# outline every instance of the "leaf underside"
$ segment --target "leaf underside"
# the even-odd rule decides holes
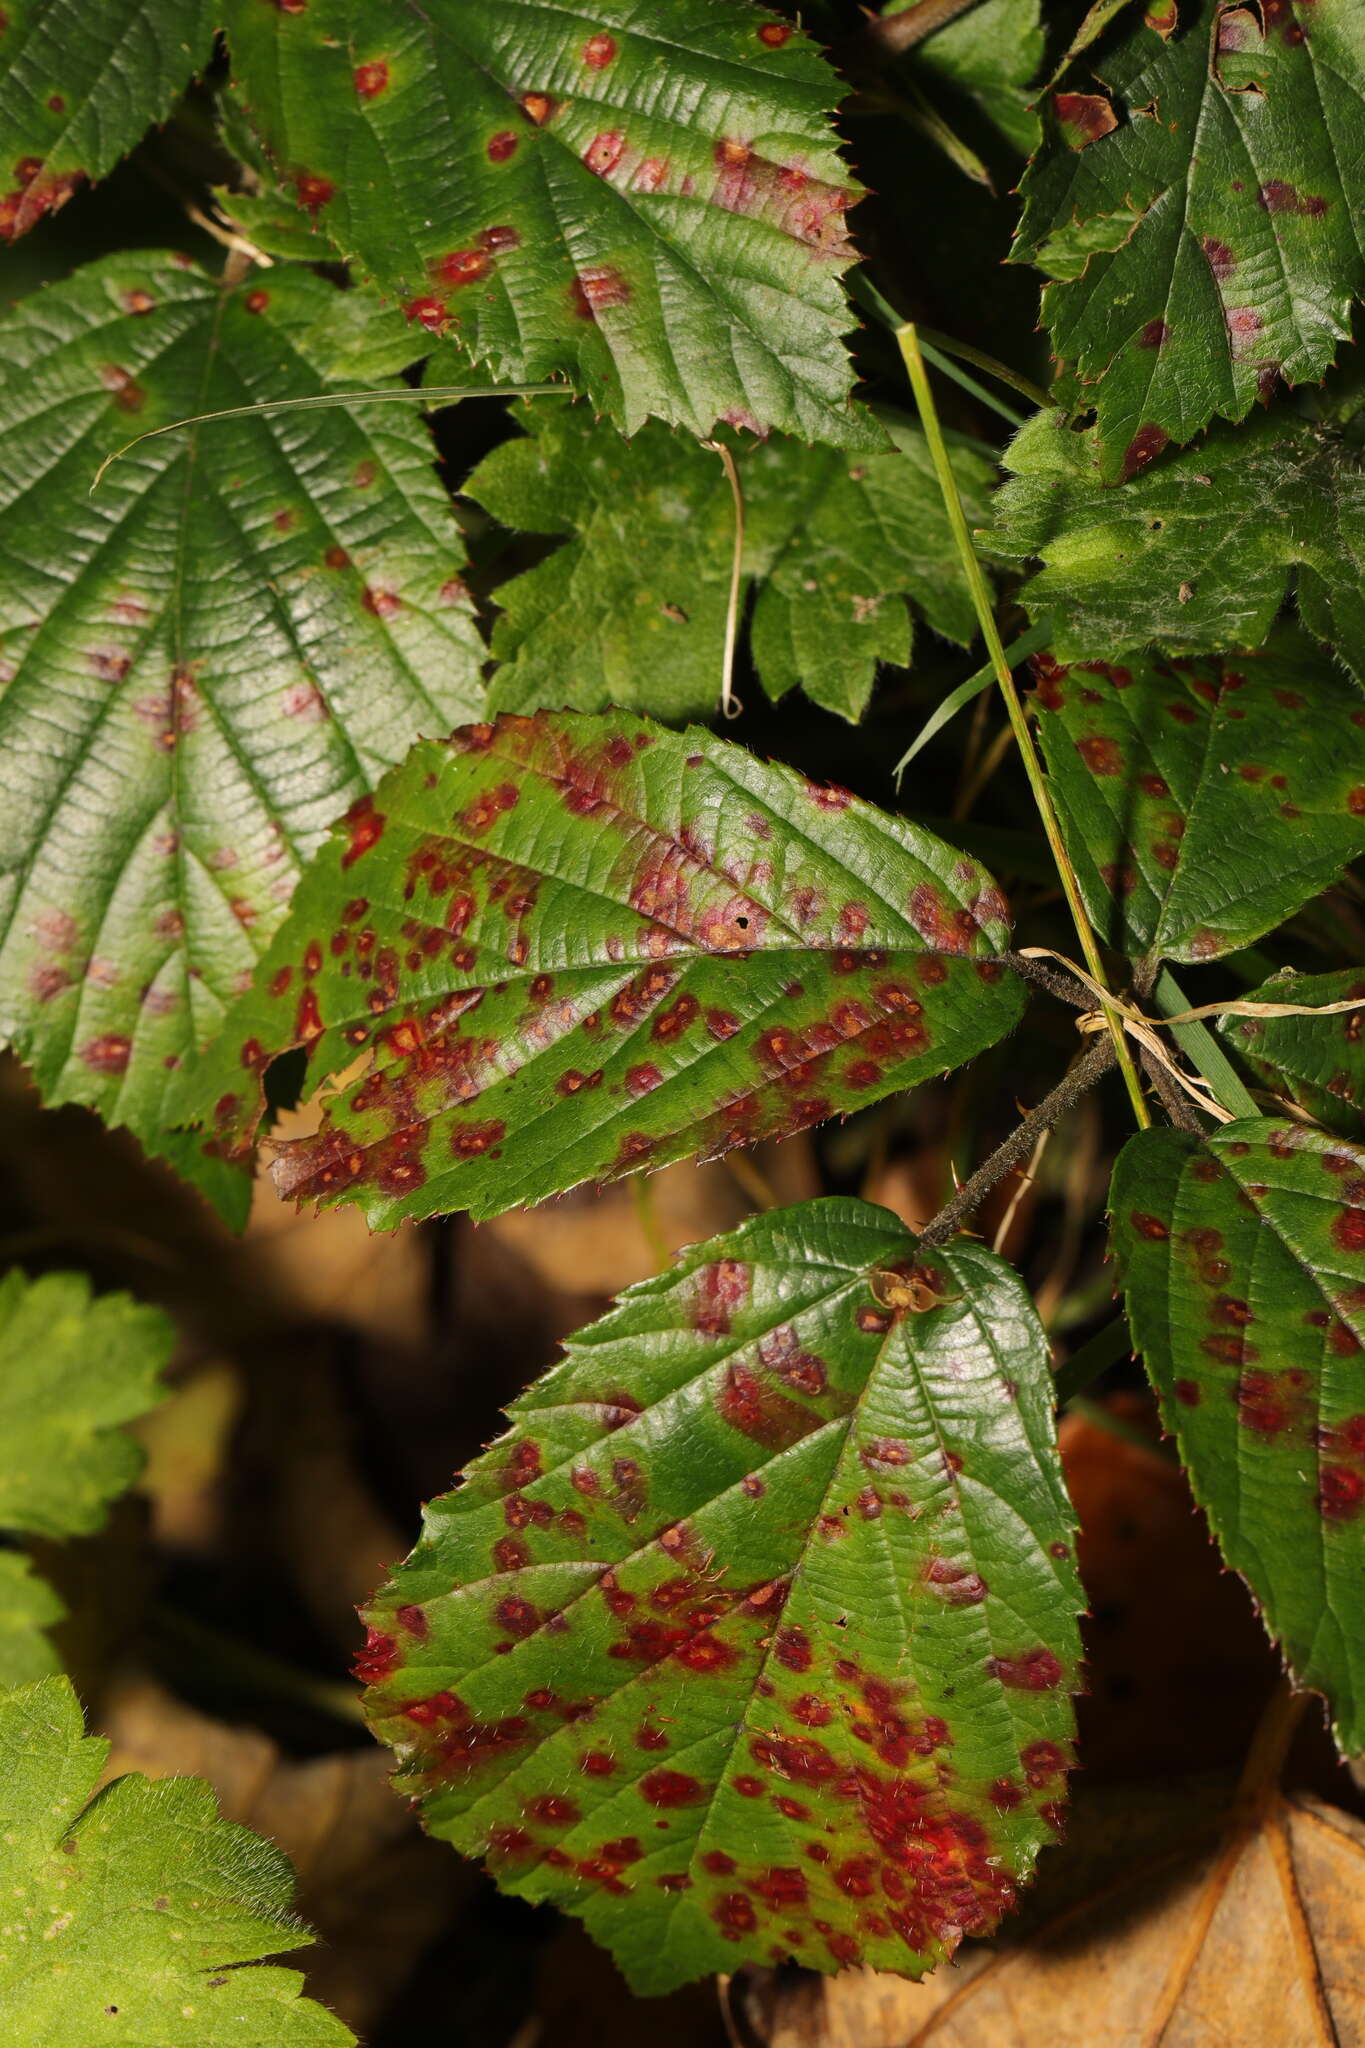
[[[859,1961],[917,1976],[997,1920],[1061,1823],[1078,1655],[1072,1518],[1056,1458],[1046,1341],[1017,1277],[989,1251],[966,1245],[925,1258],[892,1214],[857,1201],[831,1198],[765,1216],[689,1252],[572,1341],[565,1362],[512,1405],[513,1429],[472,1465],[460,1489],[428,1507],[420,1544],[367,1612],[368,1711],[432,1831],[487,1859],[504,1888],[578,1912],[641,1992],[658,1993],[692,1976],[792,1954],[825,1971]]]
[[[1217,1027],[1260,1082],[1299,1107],[1316,1122],[1346,1137],[1365,1138],[1365,1008],[1330,1015],[1254,1018],[1229,1016],[1220,1020]],[[1365,1002],[1365,972],[1349,969],[1329,973],[1278,977],[1247,993],[1247,1000],[1314,1006],[1354,1000]]]
[[[1228,1562],[1245,1577],[1296,1678],[1328,1696],[1339,1742],[1348,1756],[1365,1750],[1365,1647],[1359,1627],[1359,1588],[1365,1561],[1365,1418],[1361,1398],[1361,1356],[1365,1335],[1365,1150],[1301,1125],[1249,1119],[1224,1125],[1205,1141],[1171,1129],[1140,1132],[1119,1156],[1111,1192],[1112,1231],[1131,1324],[1195,1491]]]
[[[997,957],[1007,940],[1006,905],[980,866],[918,827],[696,729],[677,734],[625,713],[597,717],[567,713],[466,728],[446,744],[426,743],[352,811],[303,882],[291,916],[221,1037],[172,1107],[181,1117],[212,1116],[215,1144],[249,1146],[260,1115],[260,1070],[280,1050],[306,1045],[314,1081],[351,1067],[316,1136],[283,1147],[274,1174],[283,1193],[327,1203],[358,1201],[374,1227],[457,1208],[485,1217],[568,1188],[798,1130],[959,1064],[1010,1030],[1022,1010],[1022,985]]]
[[[710,714],[718,703],[735,527],[731,488],[715,454],[651,424],[627,443],[610,427],[555,402],[527,410],[527,437],[502,444],[473,471],[464,491],[507,527],[574,535],[546,561],[499,587],[494,652],[503,662],[489,693],[498,710],[628,708],[673,721]],[[887,420],[896,449],[857,457],[776,437],[735,451],[744,505],[744,596],[754,595],[749,642],[761,682],[773,699],[800,684],[816,703],[852,721],[863,715],[880,661],[909,665],[912,643],[908,599],[938,632],[964,646],[974,636],[976,620],[923,438],[913,427]],[[992,468],[975,450],[957,447],[953,465],[970,519],[984,518]]]
[[[91,1800],[110,1745],[83,1738],[80,1709],[68,1679],[54,1677],[0,1696],[0,1766],[6,1790],[4,1831],[0,1836],[0,2032],[14,2048],[120,2040],[176,2048],[346,2048],[354,2037],[330,2012],[300,1995],[303,1979],[295,1970],[232,1967],[303,1945],[311,1937],[289,1911],[294,1876],[284,1854],[243,1827],[219,1820],[210,1787],[192,1779],[121,1778]]]
[[[1365,709],[1353,688],[1307,644],[1287,632],[1264,652],[1226,661],[1081,663],[1069,668],[1035,657],[1039,729],[1063,832],[1090,918],[1104,941],[1130,954],[1190,962],[1214,958],[1256,940],[1333,882],[1345,864],[1365,850],[1365,745],[1350,743],[1365,727]]]
[[[1365,285],[1359,128],[1365,117],[1365,52],[1356,0],[1286,0],[1263,12],[1215,0],[1180,6],[1178,31],[1141,23],[1104,61],[1103,79],[1113,98],[1067,93],[1054,96],[1049,142],[1020,185],[1025,204],[1015,254],[1054,276],[1042,306],[1056,355],[1073,377],[1077,401],[1095,406],[1101,471],[1106,479],[1137,474],[1169,441],[1187,442],[1216,415],[1238,421],[1283,378],[1290,385],[1321,380],[1350,329],[1351,307]]]
[[[1155,646],[1171,654],[1189,655],[1254,648],[1266,639],[1287,593],[1293,588],[1304,624],[1365,682],[1365,480],[1358,454],[1337,434],[1283,411],[1274,411],[1237,429],[1215,427],[1196,447],[1163,458],[1151,471],[1119,486],[1104,487],[1096,472],[1093,434],[1072,431],[1061,413],[1040,414],[1021,431],[1007,453],[1012,474],[997,495],[987,540],[995,552],[1013,559],[1040,558],[1044,566],[1022,587],[1021,600],[1032,616],[1054,615],[1056,652],[1064,659],[1121,659],[1132,649]]]
[[[165,119],[192,76],[210,57],[217,10],[205,0],[33,0],[7,0],[0,37],[0,144],[12,184],[0,194],[0,241],[12,241],[62,206],[84,182],[105,176],[152,124]]]
[[[851,372],[840,334],[850,323],[839,280],[853,254],[843,216],[858,191],[836,151],[828,116],[840,90],[834,74],[799,30],[737,0],[695,0],[669,24],[631,0],[443,0],[376,11],[346,0],[313,0],[305,10],[232,0],[225,15],[240,95],[285,178],[328,236],[423,326],[454,335],[498,377],[522,383],[562,373],[630,432],[652,414],[705,436],[717,421],[875,447],[876,431],[847,408]]]
[[[0,880],[0,1030],[29,1063],[48,1102],[85,1102],[160,1150],[165,1095],[179,1065],[213,1034],[284,915],[295,878],[333,818],[416,739],[479,711],[481,646],[458,570],[462,556],[424,427],[408,408],[331,409],[215,423],[146,442],[113,467],[93,498],[88,491],[98,461],[136,433],[214,408],[395,380],[413,350],[408,328],[369,297],[283,267],[228,291],[175,257],[139,253],[108,258],[27,299],[0,327],[0,745],[9,764],[6,873]],[[247,1198],[246,1178],[192,1145],[171,1143],[172,1157],[239,1220]]]

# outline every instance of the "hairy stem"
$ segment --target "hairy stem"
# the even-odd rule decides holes
[[[1114,1064],[1115,1054],[1111,1041],[1101,1040],[1079,1058],[1059,1083],[970,1177],[920,1234],[920,1244],[931,1247],[944,1242],[970,1217],[996,1182],[1022,1159],[1027,1157],[1038,1137],[1058,1121]]]
[[[954,537],[989,654],[993,664],[1043,827],[1063,886],[1088,969],[1102,992],[1108,988],[1095,937],[1081,899],[1078,882],[1066,851],[1051,796],[997,628],[984,573],[972,543],[937,414],[914,322],[899,328],[897,338],[915,396]],[[1151,1120],[1120,1017],[1107,1002],[1104,1007],[1116,1057],[1140,1128],[1149,1127]]]

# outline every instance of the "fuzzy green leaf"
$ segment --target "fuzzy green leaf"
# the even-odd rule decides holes
[[[1298,1680],[1328,1695],[1341,1746],[1350,1755],[1365,1750],[1365,1638],[1361,1633],[1359,1588],[1365,1563],[1365,1415],[1361,1389],[1362,1342],[1365,1338],[1365,1150],[1301,1126],[1249,1118],[1224,1125],[1205,1141],[1170,1129],[1139,1132],[1119,1157],[1111,1191],[1112,1229],[1132,1327],[1191,1481],[1229,1564],[1243,1574]]]
[[[309,1933],[289,1911],[294,1875],[284,1854],[243,1827],[220,1820],[210,1787],[194,1779],[122,1777],[91,1799],[110,1745],[83,1737],[80,1709],[68,1680],[51,1678],[0,1697],[0,1769],[5,1787],[5,1826],[0,1838],[0,2030],[11,2048],[87,2048],[120,2041],[146,2048],[341,2048],[354,2038],[335,2016],[300,1995],[303,1979],[292,1969],[234,1967],[309,1942]]]
[[[1069,668],[1035,657],[1040,734],[1062,827],[1090,918],[1103,939],[1126,953],[1185,962],[1213,958],[1256,940],[1333,882],[1345,864],[1365,850],[1365,746],[1349,742],[1365,725],[1365,710],[1352,686],[1296,636],[1286,633],[1264,652],[1232,661],[1088,663]]]
[[[65,1617],[67,1611],[62,1600],[21,1551],[0,1549],[0,1692],[16,1686],[29,1684],[60,1671],[60,1658],[46,1631]]]
[[[1365,681],[1365,478],[1358,455],[1335,431],[1274,412],[1237,430],[1215,428],[1197,447],[1161,460],[1151,472],[1122,486],[1104,488],[1097,473],[1093,435],[1072,432],[1061,414],[1040,414],[1023,429],[1007,453],[1012,475],[995,498],[996,523],[985,537],[994,552],[1013,559],[1040,558],[1044,567],[1025,584],[1020,599],[1033,617],[1056,610],[1055,650],[1063,659],[1121,659],[1132,649],[1154,645],[1171,654],[1201,654],[1257,646],[1265,639],[1289,589],[1295,589],[1303,622]]]
[[[498,589],[503,610],[493,649],[505,664],[492,684],[491,703],[504,710],[637,708],[670,721],[710,714],[718,703],[736,518],[729,484],[716,455],[653,424],[628,443],[609,426],[554,402],[527,410],[528,437],[502,444],[474,471],[465,490],[506,526],[575,536],[549,559]],[[777,438],[736,452],[745,516],[744,592],[754,594],[750,642],[761,681],[773,699],[800,683],[815,702],[855,722],[865,709],[879,661],[908,665],[912,642],[909,598],[940,633],[964,646],[976,632],[975,617],[922,435],[917,428],[887,420],[897,450],[857,457]],[[971,518],[983,518],[992,466],[972,448],[957,446],[953,464]]]
[[[740,0],[693,0],[681,17],[642,9],[632,0],[440,0],[390,16],[350,0],[313,0],[306,9],[231,0],[225,12],[237,81],[253,122],[297,194],[341,252],[357,258],[419,324],[457,336],[498,378],[523,383],[562,373],[630,432],[652,414],[705,436],[718,419],[852,445],[880,446],[875,430],[848,409],[851,372],[840,334],[851,324],[838,278],[852,258],[843,213],[858,192],[838,154],[828,115],[840,91],[835,76],[801,32]]]
[[[997,1921],[1061,1820],[1078,1660],[1073,1522],[1056,1454],[1047,1345],[1030,1300],[1002,1260],[967,1243],[925,1257],[892,1214],[861,1202],[833,1198],[770,1214],[683,1254],[672,1271],[630,1289],[608,1316],[572,1339],[565,1361],[511,1406],[513,1430],[473,1463],[460,1489],[428,1507],[420,1544],[367,1611],[368,1713],[400,1758],[400,1786],[421,1799],[427,1828],[489,1861],[502,1886],[577,1912],[643,1993],[784,1952],[825,1971],[856,1961],[917,1976]]]
[[[1219,1020],[1218,1029],[1263,1086],[1288,1099],[1329,1130],[1351,1137],[1365,1138],[1365,1009],[1318,1016],[1250,1018],[1231,1016]],[[1365,998],[1365,974],[1356,968],[1315,975],[1280,975],[1247,993],[1247,1000],[1314,1006]]]
[[[93,1299],[85,1276],[55,1272],[34,1280],[11,1270],[0,1283],[0,1528],[54,1537],[92,1533],[102,1526],[109,1503],[127,1488],[142,1466],[141,1450],[120,1425],[148,1411],[165,1396],[159,1375],[170,1354],[174,1331],[165,1315],[120,1293]]]
[[[193,75],[210,57],[218,10],[204,0],[44,0],[7,0],[0,30],[0,158],[15,184],[0,195],[0,240],[12,241],[66,202],[84,181],[104,177],[152,124],[165,120]]]
[[[415,739],[478,713],[481,647],[458,571],[462,555],[422,422],[408,406],[329,409],[222,422],[148,441],[114,466],[93,498],[87,494],[98,461],[137,432],[218,407],[394,382],[413,345],[404,323],[370,298],[283,267],[228,291],[172,256],[141,254],[107,259],[27,299],[0,327],[0,747],[8,764],[6,851],[0,883],[0,1030],[31,1065],[47,1100],[87,1102],[158,1149],[165,1093],[179,1064],[213,1033],[284,915],[295,877],[335,816]],[[173,1156],[233,1213],[244,1213],[246,1179],[184,1144]]]
[[[314,1083],[369,1054],[368,1072],[329,1100],[318,1135],[286,1146],[274,1171],[281,1190],[300,1199],[359,1201],[373,1226],[460,1208],[485,1217],[568,1188],[791,1132],[956,1066],[1009,1031],[1022,1010],[1022,985],[998,958],[1007,938],[1006,905],[980,866],[919,827],[693,728],[679,735],[623,712],[598,717],[567,713],[468,728],[445,744],[424,743],[350,814],[303,882],[291,916],[216,1046],[179,1092],[179,1115],[212,1115],[216,1143],[248,1144],[260,1114],[260,1069],[284,1048],[306,1045]]]
[[[1081,403],[1095,403],[1101,473],[1106,479],[1137,474],[1169,441],[1187,442],[1215,416],[1238,420],[1282,378],[1290,384],[1321,380],[1350,331],[1351,307],[1365,286],[1360,133],[1365,116],[1365,56],[1357,0],[1285,0],[1264,18],[1250,7],[1198,0],[1180,6],[1178,32],[1141,22],[1103,62],[1103,80],[1113,99],[1071,92],[1053,95],[1049,142],[1020,185],[1025,203],[1015,254],[1053,276],[1042,307],[1057,356],[1073,375]]]

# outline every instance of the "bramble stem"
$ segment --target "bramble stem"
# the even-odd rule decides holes
[[[1028,1114],[1005,1141],[980,1166],[918,1236],[921,1245],[932,1246],[946,1241],[975,1210],[997,1181],[1030,1152],[1037,1138],[1056,1123],[1114,1064],[1114,1046],[1104,1038],[1083,1055],[1038,1106]]]
[[[1090,973],[1103,992],[1108,986],[1095,937],[1082,902],[1077,879],[1066,851],[1047,783],[997,628],[984,572],[971,540],[913,321],[897,329],[897,339],[913,390],[949,520],[981,628],[1040,817]],[[1119,1016],[1108,1002],[1103,1005],[1116,1057],[1140,1128],[1149,1128],[1151,1120]]]

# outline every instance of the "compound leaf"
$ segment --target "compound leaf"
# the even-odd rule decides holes
[[[83,0],[8,0],[0,29],[0,150],[15,183],[0,195],[0,241],[12,241],[65,203],[85,180],[103,177],[151,124],[164,120],[193,75],[210,57],[218,10],[204,0]]]
[[[1365,681],[1365,478],[1358,455],[1335,429],[1273,412],[1236,430],[1216,428],[1196,447],[1165,458],[1152,471],[1118,487],[1104,488],[1097,475],[1093,434],[1072,432],[1061,413],[1040,414],[1017,435],[1006,458],[1014,473],[998,493],[988,543],[997,554],[1016,559],[1041,558],[1044,567],[1025,584],[1020,598],[1033,617],[1056,610],[1055,650],[1062,659],[1122,659],[1131,649],[1154,646],[1172,654],[1199,654],[1258,646],[1265,639],[1289,589],[1294,588],[1303,622]]]
[[[393,381],[412,350],[407,328],[364,293],[340,293],[318,276],[282,268],[227,290],[174,257],[145,254],[109,258],[27,299],[0,327],[0,745],[9,764],[5,871],[0,877],[0,1030],[30,1064],[47,1100],[87,1102],[158,1149],[164,1096],[178,1066],[212,1035],[283,916],[296,876],[333,818],[424,731],[442,731],[481,705],[480,644],[458,569],[461,552],[422,424],[406,406],[306,411],[219,422],[141,444],[88,496],[97,462],[133,433],[219,407]],[[246,1177],[183,1143],[172,1154],[232,1215],[245,1213]]]
[[[219,1820],[211,1788],[195,1779],[122,1777],[91,1799],[110,1745],[83,1737],[80,1709],[68,1680],[56,1676],[0,1696],[0,1763],[6,1789],[0,1868],[5,1904],[0,1923],[0,2026],[13,2048],[91,2048],[94,2043],[121,2040],[151,2048],[344,2048],[354,2037],[330,2012],[300,1995],[302,1977],[290,1969],[234,1967],[308,1942],[311,1936],[289,1910],[294,1875],[284,1854],[242,1827]]]
[[[232,0],[226,12],[237,80],[253,121],[299,198],[342,252],[359,260],[417,323],[458,337],[497,377],[523,383],[562,373],[630,432],[652,414],[705,436],[717,420],[875,448],[880,436],[847,407],[851,371],[840,333],[852,324],[838,279],[852,257],[843,214],[858,192],[838,154],[828,116],[839,86],[817,50],[794,26],[737,0],[697,0],[668,22],[628,0],[447,0],[380,13],[353,0],[313,0],[306,9]]]
[[[1047,1347],[1031,1301],[1003,1261],[968,1243],[927,1256],[887,1210],[833,1198],[766,1215],[684,1254],[671,1272],[630,1289],[511,1410],[513,1429],[473,1463],[460,1489],[428,1507],[420,1544],[366,1613],[368,1706],[431,1830],[488,1859],[501,1885],[578,1912],[642,1993],[787,1952],[825,1971],[857,1961],[918,1976],[998,1920],[1061,1820],[1078,1658],[1072,1518],[1056,1456]]]
[[[1285,0],[1268,12],[1200,0],[1181,7],[1175,35],[1166,8],[1157,27],[1142,21],[1104,62],[1104,81],[1114,100],[1073,91],[1053,96],[1049,141],[1020,184],[1025,203],[1015,254],[1057,279],[1044,293],[1044,318],[1081,402],[1095,404],[1101,474],[1107,479],[1134,476],[1171,441],[1188,441],[1215,416],[1239,420],[1282,379],[1291,384],[1321,380],[1350,329],[1351,307],[1365,285],[1359,130],[1365,115],[1365,57],[1355,0]]]
[[[291,915],[215,1049],[181,1088],[178,1115],[212,1115],[215,1144],[248,1145],[260,1114],[260,1071],[276,1052],[305,1045],[315,1081],[368,1057],[368,1070],[328,1101],[318,1135],[284,1147],[274,1173],[282,1191],[302,1199],[359,1201],[373,1226],[457,1208],[486,1217],[568,1188],[794,1131],[959,1064],[1007,1032],[1022,1011],[1021,984],[998,957],[1007,937],[1006,905],[980,866],[919,827],[693,728],[679,735],[628,714],[567,714],[503,718],[421,746],[350,814],[305,879]]]
[[[572,533],[570,544],[497,591],[504,613],[494,634],[494,651],[505,663],[491,687],[492,705],[504,710],[637,708],[669,720],[709,714],[718,702],[736,518],[729,484],[717,456],[652,424],[628,443],[608,424],[593,425],[583,409],[541,404],[527,410],[528,436],[502,444],[474,471],[465,490],[507,527]],[[911,655],[910,599],[938,631],[964,646],[974,636],[975,618],[923,438],[917,428],[886,420],[896,449],[858,457],[777,438],[735,452],[745,509],[744,590],[754,593],[750,643],[760,680],[774,699],[799,683],[817,703],[853,721],[865,710],[879,660],[907,665]],[[992,465],[969,447],[954,448],[954,469],[971,517],[984,517]]]
[[[1205,1140],[1169,1129],[1140,1132],[1119,1156],[1111,1191],[1113,1235],[1132,1327],[1192,1483],[1228,1562],[1246,1578],[1296,1677],[1327,1695],[1344,1752],[1365,1750],[1365,1646],[1359,1626],[1359,1587],[1365,1556],[1365,1419],[1361,1397],[1361,1353],[1365,1330],[1365,1150],[1302,1126],[1248,1118],[1225,1125]]]
[[[1106,941],[1129,954],[1191,962],[1216,957],[1257,939],[1334,881],[1344,865],[1365,850],[1365,758],[1348,737],[1365,726],[1359,695],[1325,660],[1288,632],[1261,653],[1224,661],[1060,664],[1035,657],[1039,727],[1064,835],[1092,922]]]
[[[0,1280],[0,1483],[0,1528],[56,1537],[90,1533],[102,1526],[109,1503],[129,1485],[141,1467],[141,1450],[120,1425],[146,1412],[164,1397],[159,1375],[170,1354],[174,1331],[165,1315],[120,1293],[92,1299],[88,1279],[76,1273],[51,1273],[34,1280],[13,1269]]]
[[[1256,1018],[1229,1016],[1220,1020],[1217,1027],[1262,1084],[1289,1100],[1329,1130],[1351,1137],[1365,1138],[1365,1008],[1361,1009],[1331,1014]],[[1365,999],[1365,974],[1356,968],[1315,975],[1278,975],[1261,987],[1248,991],[1246,1000],[1315,1006]]]

